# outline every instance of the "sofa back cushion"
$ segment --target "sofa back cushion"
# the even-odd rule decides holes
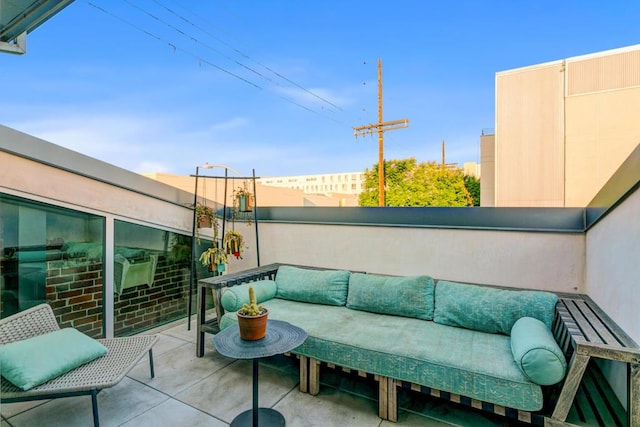
[[[435,288],[435,300],[434,321],[441,324],[466,328],[491,333],[500,333],[509,335],[514,324],[520,317],[533,317],[543,322],[547,327],[551,328],[555,312],[555,308],[558,298],[556,294],[540,291],[525,291],[500,289],[482,286],[443,281],[438,281]]]
[[[221,304],[225,311],[230,312],[238,311],[243,305],[249,303],[249,298],[248,291],[249,287],[253,287],[255,292],[256,298],[258,304],[271,299],[275,297],[277,288],[275,281],[271,280],[262,280],[237,286],[225,288],[221,298]]]
[[[511,349],[515,362],[526,377],[533,382],[540,385],[552,385],[558,383],[564,378],[566,370],[566,360],[561,350],[555,340],[549,328],[538,319],[524,317],[516,321],[511,331]]]
[[[352,273],[349,279],[349,287],[347,301],[347,307],[351,309],[384,314],[416,318],[426,320],[432,320],[434,309],[434,281],[430,276],[389,277],[358,273]]]
[[[276,297],[284,299],[304,302],[339,306],[346,304],[347,298],[348,284],[350,272],[341,270],[316,270],[300,268],[289,266],[279,266],[275,279],[277,286],[277,290]]]

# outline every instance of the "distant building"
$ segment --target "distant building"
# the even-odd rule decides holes
[[[640,45],[628,47],[499,72],[496,76],[495,135],[482,135],[481,140],[481,151],[483,178],[481,182],[481,206],[584,207],[589,203],[640,142],[640,122],[638,114],[640,110]]]
[[[343,173],[323,174],[310,175],[284,176],[261,178],[256,181],[265,186],[281,187],[301,190],[306,194],[317,194],[330,195],[334,193],[357,195],[363,190],[364,176],[364,172],[347,172]]]
[[[297,206],[351,207],[358,206],[358,198],[356,194],[335,191],[331,193],[311,193],[307,194],[301,189],[292,187],[263,184],[264,178],[258,178],[256,182],[256,201],[258,206],[286,206],[290,207]],[[220,204],[224,203],[226,193],[226,203],[230,206],[233,202],[233,190],[244,183],[236,180],[228,180],[226,191],[224,177],[217,173],[206,171],[201,171],[198,186],[198,196]],[[180,189],[194,193],[195,178],[191,176],[178,175],[163,173],[145,173],[144,176]],[[345,176],[350,174],[334,174]],[[204,176],[211,176],[205,179]]]

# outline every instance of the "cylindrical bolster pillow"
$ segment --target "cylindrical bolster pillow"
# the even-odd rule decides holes
[[[256,296],[257,303],[261,303],[275,297],[277,289],[276,281],[270,280],[262,280],[242,285],[226,288],[221,298],[221,304],[225,311],[232,312],[239,310],[244,303],[248,304],[249,302],[248,288],[253,286]]]
[[[566,360],[561,350],[555,341],[551,332],[544,323],[537,319],[529,317],[523,317],[516,321],[511,331],[511,349],[515,361],[525,376],[531,381],[540,385],[554,385],[563,379],[566,371]]]

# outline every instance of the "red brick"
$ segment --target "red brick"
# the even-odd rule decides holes
[[[68,302],[69,305],[76,305],[85,302],[90,301],[93,299],[91,295],[82,295],[74,298],[70,298]]]

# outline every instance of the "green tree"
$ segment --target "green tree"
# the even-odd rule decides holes
[[[470,175],[465,175],[464,180],[465,186],[470,194],[473,202],[471,206],[480,206],[480,180],[474,176]]]
[[[417,163],[416,158],[397,160],[390,160],[385,162],[385,206],[471,206],[473,201],[465,185],[463,173],[461,169],[445,167],[434,162]],[[359,197],[359,206],[378,206],[378,169],[377,164],[372,168],[365,171],[364,189]]]

